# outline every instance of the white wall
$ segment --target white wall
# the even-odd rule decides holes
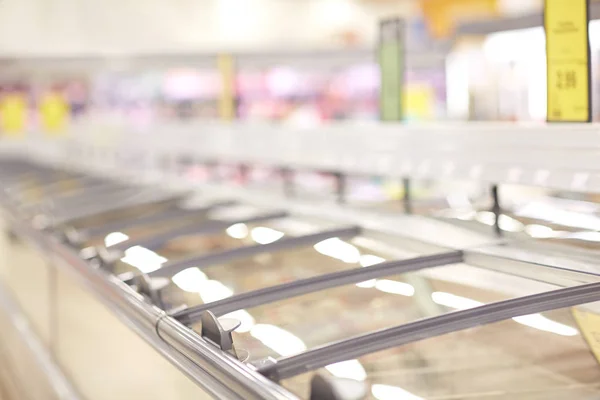
[[[176,53],[230,51],[249,51],[344,48],[341,32],[353,30],[358,36],[358,45],[370,45],[376,41],[377,21],[382,16],[415,14],[416,2],[409,0],[380,1],[354,0],[0,0],[0,57],[12,56],[128,54],[172,52]]]

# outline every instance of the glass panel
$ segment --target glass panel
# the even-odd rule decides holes
[[[305,246],[279,253],[268,253],[255,256],[242,258],[226,264],[212,266],[201,271],[190,269],[173,278],[174,284],[186,292],[184,303],[190,306],[219,300],[237,294],[330,273],[357,268],[362,264],[366,265],[384,260],[383,254],[370,251],[353,243],[357,240],[349,239],[345,241],[337,238],[333,238],[321,242],[314,246]],[[348,251],[354,251],[339,259],[319,253],[325,243],[343,244],[348,246]],[[191,279],[196,279],[196,287],[190,287]],[[241,317],[245,320],[250,320],[245,314]]]
[[[151,272],[159,268],[165,262],[193,256],[201,256],[213,252],[222,251],[248,245],[262,244],[279,240],[287,234],[297,235],[305,232],[318,230],[317,226],[311,225],[302,232],[291,226],[286,226],[286,222],[290,224],[295,221],[288,219],[275,219],[251,224],[233,223],[227,228],[217,233],[207,235],[195,234],[177,237],[164,243],[161,247],[151,250],[138,246],[126,250],[125,256],[117,265],[117,272],[130,271],[134,267],[144,272]]]
[[[163,290],[163,299],[171,308],[183,304],[192,306],[222,299],[233,295],[297,280],[358,267],[383,261],[386,255],[379,251],[369,249],[370,239],[362,237],[356,237],[347,239],[333,238],[319,242],[314,246],[304,246],[285,251],[259,254],[200,269],[192,267],[173,276],[170,286]],[[155,252],[163,259],[175,260],[192,255],[199,255],[247,246],[271,243],[289,236],[297,236],[311,234],[339,228],[335,226],[316,225],[292,218],[286,218],[253,224],[236,224],[221,233],[207,236],[190,236],[172,241]],[[420,254],[406,250],[405,258],[415,257]],[[139,268],[157,268],[147,264],[140,263]],[[120,262],[120,268],[124,269],[126,263]],[[122,259],[131,263],[131,259]]]
[[[91,238],[85,243],[83,247],[96,245],[110,245],[119,243],[129,238],[134,240],[145,237],[158,234],[187,225],[193,222],[200,224],[208,220],[226,220],[241,216],[246,218],[250,215],[258,215],[260,211],[256,208],[243,206],[223,206],[205,212],[199,211],[192,216],[181,217],[168,219],[160,222],[139,226],[135,226],[116,232],[112,232],[106,235],[101,235]],[[76,228],[87,228],[118,220],[129,219],[133,222],[139,218],[170,210],[168,206],[154,204],[135,208],[130,210],[115,212],[97,217],[94,217],[79,221],[75,224]],[[192,244],[193,235],[183,238],[178,238],[175,242]]]
[[[188,216],[184,218],[177,218],[161,222],[127,228],[105,234],[95,236],[85,241],[81,248],[92,246],[105,246],[117,244],[128,239],[136,240],[151,235],[158,234],[190,224],[190,222],[195,222],[199,224],[207,220],[205,213],[200,212],[192,217]],[[117,219],[118,218],[109,219],[99,218],[93,223],[85,226],[101,225]],[[126,218],[132,218],[132,220],[154,214],[156,209],[145,214],[128,215]]]
[[[249,309],[244,311],[252,318],[253,324],[247,332],[234,333],[236,345],[250,352],[251,360],[297,354],[305,350],[343,339],[427,317],[438,315],[458,309],[474,307],[485,303],[552,290],[553,286],[519,277],[462,264],[452,264],[398,276],[393,276],[313,293]],[[310,320],[304,316],[310,311]]]
[[[591,399],[600,397],[600,367],[586,341],[600,332],[600,315],[580,308],[577,321],[571,309],[562,309],[540,314],[528,315],[497,323],[436,337],[329,366],[317,372],[325,376],[336,376],[365,381],[369,393],[367,399],[379,400],[412,399],[480,399],[501,400]],[[283,385],[306,398],[308,394],[308,383],[315,372],[285,380]]]

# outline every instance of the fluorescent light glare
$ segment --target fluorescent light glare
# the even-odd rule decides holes
[[[307,347],[301,339],[289,332],[276,326],[267,324],[257,324],[251,328],[250,333],[253,337],[261,342],[266,346],[270,348],[281,356],[291,356],[305,351]]]
[[[247,237],[248,235],[248,229],[246,225],[242,223],[232,225],[226,229],[226,233],[231,237],[237,239],[243,239]]]
[[[167,261],[167,259],[148,249],[140,246],[133,246],[125,251],[125,257],[121,258],[122,261],[131,265],[137,268],[142,272],[149,273],[159,269],[163,263]]]
[[[517,220],[516,219],[504,214],[502,214],[499,218],[499,226],[502,230],[510,232],[519,232],[523,230],[524,228],[524,224]]]
[[[238,320],[242,323],[234,332],[243,333],[250,332],[253,327],[254,327],[255,323],[255,319],[245,310],[236,310],[236,311],[226,314],[221,317],[226,318],[230,318]]]
[[[338,238],[329,238],[314,245],[315,250],[322,254],[342,261],[348,263],[358,263],[360,259],[360,252],[355,246]]]
[[[536,224],[530,224],[525,227],[525,232],[529,235],[534,238],[550,238],[554,236],[554,230],[547,226]]]
[[[415,291],[413,286],[409,284],[392,280],[383,279],[381,280],[377,280],[375,284],[375,288],[381,291],[388,293],[401,295],[406,296],[413,296]]]
[[[326,370],[336,377],[340,378],[351,379],[358,381],[363,381],[367,378],[367,373],[362,365],[359,361],[354,359],[354,360],[343,361],[325,366]]]
[[[567,325],[562,324],[555,321],[551,320],[540,314],[532,314],[530,315],[521,316],[513,318],[514,321],[520,324],[528,326],[532,328],[540,330],[557,334],[563,336],[574,336],[578,334],[578,330],[574,328]]]
[[[433,301],[437,304],[442,305],[447,307],[461,310],[466,309],[472,308],[480,306],[484,304],[475,300],[455,295],[450,293],[444,292],[433,292],[431,296]]]
[[[207,277],[199,268],[193,267],[195,268],[189,268],[178,273],[173,276],[172,280],[178,287],[187,292],[199,292],[203,281],[207,281]]]
[[[256,242],[260,244],[267,244],[272,243],[280,239],[284,236],[284,233],[274,229],[266,227],[257,227],[252,229],[251,234],[252,239]]]
[[[374,397],[379,400],[424,400],[423,398],[413,394],[399,387],[395,386],[386,385],[380,384],[374,384],[371,388],[371,392]]]
[[[384,258],[378,256],[372,255],[366,254],[368,255],[361,255],[359,259],[359,264],[363,267],[369,267],[373,265],[379,264],[386,261]],[[374,288],[376,285],[377,279],[372,279],[356,284],[357,287],[364,288]]]
[[[580,232],[576,232],[569,235],[568,234],[568,238],[576,239],[593,242],[600,242],[600,232],[588,231],[584,231]]]
[[[476,219],[478,221],[484,224],[489,226],[493,226],[495,224],[495,220],[496,218],[494,213],[489,211],[479,211],[481,212],[477,212]]]
[[[105,246],[108,247],[121,243],[129,239],[129,236],[121,232],[112,232],[106,236],[104,242],[105,242]]]
[[[216,280],[208,280],[199,282],[198,288],[198,292],[204,303],[209,303],[227,298],[233,296],[233,291],[221,282]]]
[[[369,279],[371,280],[364,281],[356,284],[357,287],[364,288],[374,288],[376,285],[377,280],[375,279]]]
[[[383,258],[378,256],[366,254],[367,255],[361,255],[359,261],[361,267],[367,267],[381,263],[387,261]]]

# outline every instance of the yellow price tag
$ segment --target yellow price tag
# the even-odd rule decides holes
[[[45,132],[46,133],[51,136],[57,135],[65,131],[69,115],[69,106],[67,102],[60,94],[54,93],[47,93],[41,98],[40,106],[41,122]]]
[[[592,118],[591,107],[589,36],[588,30],[589,16],[589,0],[545,0],[545,21],[548,83],[547,120],[551,122],[590,122]]]
[[[381,77],[380,102],[380,112],[381,120],[386,121],[402,121],[404,114],[403,93],[404,89],[405,23],[402,19],[391,19],[380,22],[379,62]]]
[[[24,96],[17,94],[11,94],[6,96],[0,100],[0,125],[1,129],[7,136],[20,137],[23,135],[26,127],[27,111],[27,105]]]
[[[221,119],[228,121],[234,120],[236,116],[236,103],[235,80],[235,62],[233,56],[226,54],[220,54],[217,59],[217,66],[221,76],[222,90],[219,100],[219,112]]]
[[[596,359],[600,362],[600,315],[588,311],[584,311],[576,308],[572,308],[572,313],[579,327],[582,334]]]

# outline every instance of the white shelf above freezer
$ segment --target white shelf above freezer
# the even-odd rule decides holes
[[[42,156],[90,166],[95,164],[106,168],[134,156],[143,157],[148,165],[158,165],[160,159],[161,168],[169,168],[171,160],[186,156],[199,160],[266,165],[311,170],[323,170],[354,174],[422,179],[472,181],[529,185],[581,192],[600,192],[600,125],[546,124],[531,125],[500,123],[446,123],[414,125],[371,123],[337,123],[311,128],[297,128],[275,124],[227,124],[211,122],[168,123],[141,128],[122,123],[83,121],[73,126],[70,138],[62,141],[60,146],[50,139],[29,139],[23,150],[40,152]],[[0,142],[0,146],[15,148],[14,144]]]

